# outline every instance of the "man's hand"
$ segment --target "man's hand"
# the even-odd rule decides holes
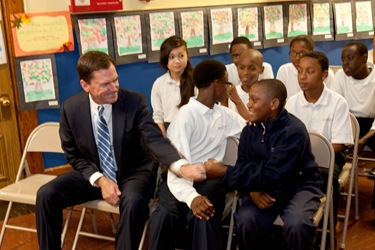
[[[264,192],[250,192],[250,196],[254,203],[261,209],[267,209],[273,206],[273,205],[276,201],[275,199],[268,194]]]
[[[209,158],[207,162],[204,163],[204,164],[206,171],[207,177],[210,179],[215,179],[223,177],[226,173],[227,169],[227,166],[224,164],[214,159],[210,158]]]
[[[119,203],[120,199],[121,192],[119,189],[117,184],[111,180],[104,176],[101,176],[97,181],[98,186],[101,188],[102,195],[104,200],[106,200],[109,204],[113,205],[117,205]]]
[[[207,197],[203,196],[196,196],[198,197],[194,198],[191,204],[191,209],[193,213],[196,218],[201,219],[209,220],[210,217],[213,217],[215,212],[212,204]]]
[[[186,165],[181,166],[180,170],[180,174],[185,178],[193,180],[197,182],[199,182],[204,180],[207,178],[205,168],[203,164],[199,162],[194,164]]]

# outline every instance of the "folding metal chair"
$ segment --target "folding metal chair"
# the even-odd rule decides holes
[[[349,184],[347,192],[343,192],[340,194],[347,197],[345,211],[344,215],[338,215],[339,218],[344,218],[343,231],[341,244],[340,248],[343,249],[345,248],[345,243],[348,225],[352,197],[354,197],[355,205],[355,220],[359,220],[359,215],[358,192],[358,179],[357,175],[358,171],[357,167],[358,165],[358,152],[359,130],[359,126],[358,122],[356,118],[353,114],[350,114],[351,125],[354,143],[353,151],[353,155],[351,161],[352,162],[348,162],[344,165],[339,177],[339,184],[342,189],[349,179]],[[353,183],[354,185],[354,195],[353,192]]]
[[[23,226],[18,226],[9,224],[9,218],[13,203],[19,203],[32,205],[36,205],[36,195],[38,190],[41,186],[54,179],[56,176],[45,174],[31,174],[26,159],[27,153],[31,152],[52,153],[64,153],[61,147],[61,143],[59,135],[59,123],[55,122],[48,122],[40,125],[35,128],[28,137],[20,163],[15,182],[1,189],[0,190],[0,200],[8,201],[9,203],[1,231],[0,238],[0,247],[4,237],[6,229],[12,229],[32,232],[36,232],[36,229]],[[72,210],[70,209],[67,215],[62,235],[62,245],[63,245],[68,227]]]

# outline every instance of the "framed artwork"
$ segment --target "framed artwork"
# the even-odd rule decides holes
[[[283,46],[288,44],[286,37],[288,20],[287,19],[287,10],[288,4],[272,4],[270,5],[263,5],[263,18],[264,34],[264,38],[263,42],[265,48],[279,46]]]
[[[176,16],[174,11],[159,11],[157,12],[150,12],[145,15],[146,24],[147,28],[147,34],[148,62],[158,62],[159,60],[160,47],[164,40],[174,35],[178,35],[177,32],[177,27],[176,22],[177,24]]]
[[[243,36],[248,38],[253,44],[254,48],[259,49],[263,48],[263,43],[262,36],[263,38],[262,25],[262,14],[260,5],[248,5],[246,6],[239,6],[233,8],[233,14],[235,22],[234,23],[234,37]]]
[[[333,16],[332,5],[330,1],[324,0],[315,0],[311,2],[311,9],[312,31],[312,37],[314,41],[330,41],[334,39]]]
[[[124,64],[138,62],[147,60],[147,49],[146,36],[142,36],[146,31],[143,13],[119,13],[114,15],[111,19],[113,33],[116,64]]]
[[[373,38],[374,34],[374,1],[366,0],[358,0],[354,2],[355,12],[355,36],[358,40],[359,39]]]
[[[191,9],[177,10],[176,13],[177,13],[178,25],[180,32],[181,37],[186,41],[189,55],[190,56],[208,55],[208,41],[207,18],[206,9],[200,8],[198,9]]]
[[[4,40],[2,26],[0,26],[0,65],[2,64],[6,64],[7,62],[7,57],[5,45]]]
[[[59,104],[56,64],[54,54],[44,55],[24,57],[15,58],[15,67],[20,107],[21,110],[41,109],[54,108],[58,108]]]
[[[92,50],[99,51],[106,53],[114,58],[114,51],[112,34],[111,25],[111,19],[109,15],[101,14],[97,14],[93,15],[75,15],[71,17],[73,17],[77,40],[79,44],[79,49],[80,55]]]
[[[335,21],[335,28],[336,32],[335,36],[335,40],[347,40],[354,39],[354,16],[353,12],[354,10],[353,6],[353,2],[349,0],[341,0],[333,2],[333,6]]]
[[[300,2],[296,3],[292,3],[288,4],[288,25],[287,36],[288,44],[289,44],[291,40],[295,37],[299,35],[306,35],[311,34],[310,14],[309,13],[309,5],[307,2],[303,3],[304,2]]]
[[[223,53],[227,53],[230,45],[234,37],[233,21],[232,8],[228,7],[221,7],[217,8],[212,8],[208,10],[209,21],[210,39],[210,54],[213,55]]]

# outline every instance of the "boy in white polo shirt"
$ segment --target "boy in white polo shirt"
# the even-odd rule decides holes
[[[359,153],[360,153],[366,144],[375,153],[375,81],[374,63],[368,62],[368,48],[363,42],[348,42],[343,48],[341,57],[342,59],[342,69],[337,71],[331,89],[343,96],[348,102],[350,111],[357,119],[360,126]],[[372,204],[372,209],[375,209],[375,195]],[[375,175],[375,167],[369,172]],[[374,194],[375,192],[375,184],[374,186]]]
[[[334,188],[333,198],[334,210],[334,219],[336,223],[337,217],[338,206],[340,195],[340,186],[338,182],[338,177],[345,162],[345,156],[344,152],[346,144],[353,144],[351,127],[348,104],[344,98],[335,92],[329,89],[325,86],[324,81],[328,74],[329,61],[325,54],[321,52],[312,51],[306,53],[300,58],[300,62],[298,68],[298,80],[301,91],[289,98],[286,104],[286,109],[292,114],[298,117],[305,125],[308,130],[317,132],[325,136],[332,143],[335,153],[335,163],[333,184]]]

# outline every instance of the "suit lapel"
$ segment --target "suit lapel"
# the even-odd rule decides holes
[[[125,104],[125,94],[124,92],[120,90],[119,93],[118,101],[113,104],[112,107],[112,115],[113,137],[113,144],[115,155],[117,167],[120,171],[122,148],[124,147],[123,143],[123,139],[126,125],[126,110],[127,108]]]

